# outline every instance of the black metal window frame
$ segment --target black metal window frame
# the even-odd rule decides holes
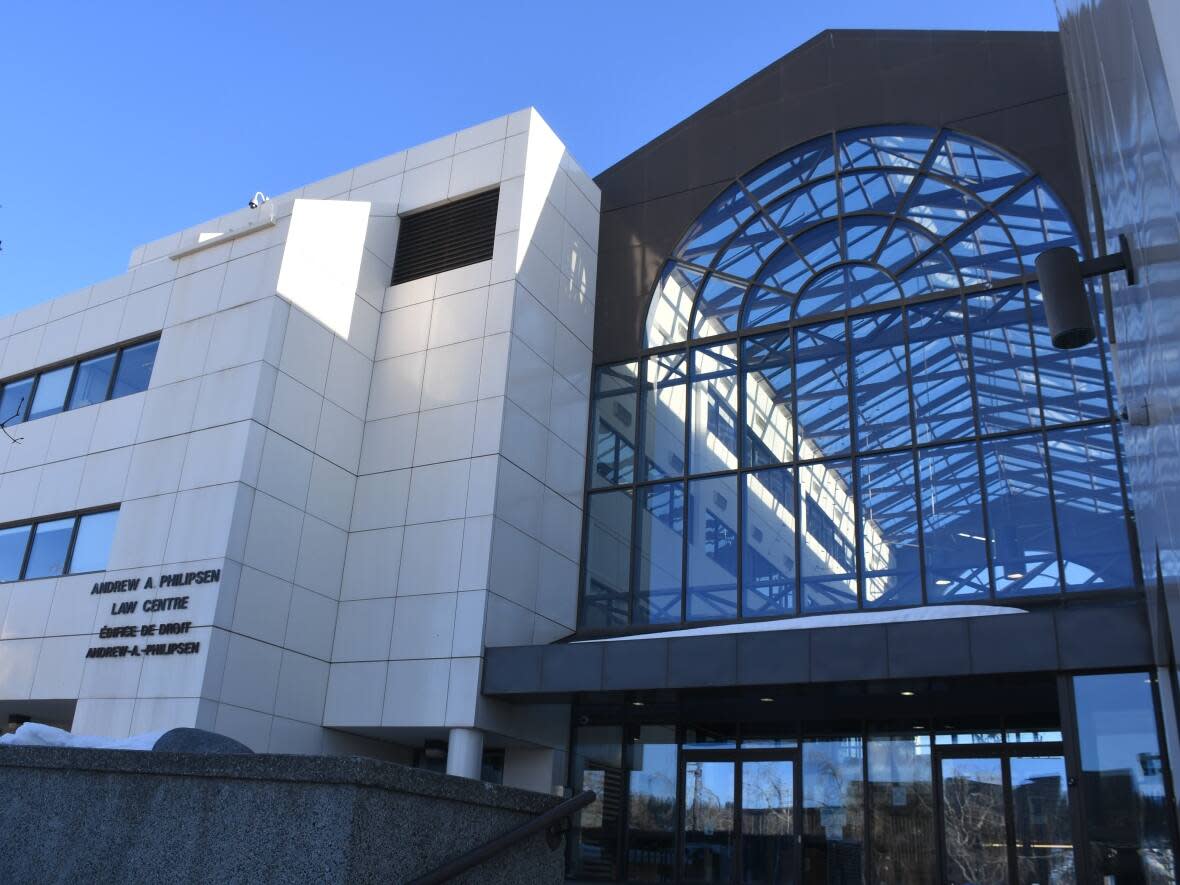
[[[99,404],[99,402],[70,407],[78,376],[78,366],[92,360],[114,355],[114,359],[103,402],[116,398],[115,388],[124,352],[130,349],[161,340],[161,333],[154,333],[115,345],[41,367],[31,372],[27,372],[0,381],[0,398],[6,388],[12,385],[32,381],[28,394],[20,402],[16,413],[0,416],[0,423],[7,427],[67,411]],[[33,419],[29,418],[42,376],[64,368],[70,368],[71,374],[63,400],[61,409]],[[131,395],[142,391],[119,395]],[[153,356],[153,370],[155,360]]]
[[[802,532],[796,522],[794,556],[795,580],[793,610],[753,616],[745,615],[743,558],[747,541],[745,531],[746,474],[788,466],[794,470],[794,513],[799,514],[801,493],[798,470],[815,465],[847,464],[851,472],[852,485],[848,492],[856,508],[860,507],[859,462],[866,457],[912,454],[914,468],[915,518],[919,548],[919,562],[922,597],[920,602],[897,605],[866,606],[864,590],[865,577],[864,554],[858,513],[854,518],[858,525],[854,533],[856,601],[855,608],[829,609],[825,611],[883,611],[959,601],[975,604],[1007,604],[1016,599],[1032,604],[1065,597],[1102,596],[1130,589],[1142,589],[1142,572],[1124,465],[1120,455],[1119,418],[1114,402],[1105,339],[1100,335],[1096,345],[1105,391],[1106,410],[1103,416],[1071,421],[1049,421],[1041,378],[1041,368],[1034,340],[1030,340],[1031,350],[1029,365],[1036,378],[1036,422],[1027,427],[999,432],[985,432],[981,426],[979,392],[973,380],[970,386],[973,431],[969,436],[921,442],[918,433],[918,422],[912,402],[913,374],[910,364],[910,351],[908,307],[958,299],[963,322],[964,347],[968,355],[970,375],[974,376],[974,350],[970,339],[974,329],[969,322],[969,300],[974,296],[1011,292],[1018,292],[1024,303],[1024,326],[1035,339],[1036,326],[1030,287],[1035,284],[1035,277],[1026,265],[1027,256],[1017,248],[1016,257],[1025,272],[1017,276],[982,284],[963,286],[961,273],[959,287],[823,313],[755,326],[740,324],[738,329],[693,339],[692,335],[701,301],[699,288],[688,323],[688,340],[646,347],[635,359],[595,364],[590,404],[583,528],[578,599],[578,636],[608,636],[674,630],[685,626],[700,627],[746,621],[765,620],[825,613],[824,609],[804,610],[800,549]],[[958,446],[973,446],[978,466],[980,511],[984,538],[990,538],[988,496],[983,449],[984,443],[1012,438],[1024,438],[1036,441],[1045,457],[1046,487],[1051,506],[1058,582],[1058,590],[1051,594],[1013,594],[997,597],[994,572],[996,557],[990,542],[986,544],[988,593],[970,598],[932,601],[927,596],[927,577],[919,457],[923,451]],[[739,500],[736,518],[738,540],[735,582],[737,607],[735,616],[689,620],[687,561],[690,538],[684,537],[681,576],[680,620],[674,622],[658,623],[635,622],[637,578],[640,557],[635,548],[641,516],[639,490],[647,486],[677,482],[682,483],[684,507],[689,507],[689,483],[696,480],[734,476]],[[850,450],[837,455],[808,460],[796,452],[794,439],[788,457],[775,463],[750,464],[746,436],[749,428],[744,383],[746,376],[746,341],[783,332],[791,336],[797,328],[841,322],[844,326],[844,351],[847,383],[844,395],[848,399]],[[1103,588],[1092,590],[1066,590],[1057,499],[1054,490],[1049,444],[1049,434],[1087,427],[1109,427],[1114,447],[1122,509],[1130,556],[1131,586],[1124,588]],[[858,317],[897,311],[901,314],[906,352],[902,369],[911,402],[908,408],[910,444],[862,451],[857,443],[857,413],[854,396],[854,341],[850,324]],[[632,513],[631,528],[631,552],[626,594],[628,613],[625,625],[603,626],[588,626],[586,615],[588,580],[587,556],[591,527],[590,500],[593,495],[620,491],[630,493]],[[699,473],[692,472],[691,450],[693,445],[692,412],[692,388],[696,374],[693,360],[696,352],[719,345],[733,346],[738,362],[733,379],[739,388],[738,401],[736,468]],[[629,480],[603,483],[595,474],[597,463],[595,458],[596,424],[595,404],[598,399],[598,376],[617,367],[635,365],[634,397],[637,413],[631,418],[634,430]],[[648,393],[674,383],[684,384],[684,446],[680,456],[686,466],[676,477],[660,474],[653,477],[645,470]],[[682,365],[688,369],[678,381],[661,381],[661,375],[649,374],[648,365],[673,355],[682,355]],[[763,212],[739,178],[723,191],[718,201],[735,185],[743,189],[756,207],[755,215],[746,219],[715,249],[716,256],[723,255],[728,245]],[[983,215],[989,215],[994,205],[1015,194],[1022,193],[1039,180],[1034,172],[1022,176],[999,196],[984,205]],[[921,167],[913,170],[914,179],[905,194],[899,198],[899,208],[917,187],[921,170],[930,164],[929,152]],[[789,358],[792,369],[791,400],[797,393],[798,378],[794,374],[796,351],[793,340]],[[932,153],[947,130],[941,130],[929,149]],[[697,267],[703,273],[723,276],[715,268]],[[959,229],[966,229],[978,223],[978,217],[961,224]],[[755,288],[757,284],[735,277],[732,281]],[[826,218],[808,227],[813,229],[834,219]],[[664,265],[685,263],[673,256]],[[1071,218],[1067,218],[1076,238],[1077,226]],[[830,133],[834,147],[840,133]],[[653,292],[653,301],[658,293],[661,275]],[[939,241],[947,241],[956,231],[952,231]],[[806,181],[788,194],[807,186]],[[843,219],[843,212],[838,212],[835,220]],[[875,166],[865,171],[883,171]],[[996,148],[1000,156],[1009,156]],[[993,220],[1003,223],[996,214]],[[709,265],[716,264],[717,256]]]
[[[61,577],[77,574],[90,574],[103,572],[106,568],[89,570],[85,572],[72,572],[72,567],[75,548],[82,519],[88,516],[107,513],[116,513],[121,509],[120,505],[104,506],[40,517],[34,520],[26,520],[0,525],[0,531],[7,531],[12,529],[29,528],[22,557],[19,576],[9,581],[0,581],[0,583],[13,583],[26,580],[38,580]],[[39,526],[66,519],[74,519],[61,574],[30,578],[25,578]]]

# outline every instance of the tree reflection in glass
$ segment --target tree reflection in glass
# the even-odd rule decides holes
[[[943,759],[942,764],[943,835],[945,854],[945,881],[950,885],[1008,885],[1007,845],[1001,760],[997,758]]]

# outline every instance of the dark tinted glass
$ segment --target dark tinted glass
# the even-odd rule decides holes
[[[137,346],[125,348],[122,352],[111,397],[119,397],[147,390],[158,347],[159,341],[155,340]]]
[[[970,437],[975,433],[971,384],[972,375],[966,340],[964,314],[961,299],[956,299],[916,305],[907,308],[908,331],[912,380],[912,397],[919,443]]]
[[[932,777],[932,756],[928,737],[884,737],[870,737],[868,744],[868,766],[870,786],[871,854],[869,861],[871,875],[869,880],[884,885],[933,885],[937,882]]]
[[[14,581],[19,579],[22,566],[30,533],[30,526],[24,525],[0,530],[0,581]]]
[[[69,408],[77,408],[105,401],[116,356],[112,353],[81,362],[78,366],[78,371],[70,397]]]
[[[36,526],[25,574],[26,580],[64,574],[69,545],[75,522],[74,517],[69,518],[41,523]]]
[[[804,843],[804,868],[811,871],[809,882],[836,883],[861,881],[864,831],[864,806],[863,745],[859,737],[829,740],[804,740],[802,755],[802,812]]]
[[[908,445],[912,442],[909,405],[910,400],[902,315],[897,311],[887,311],[854,318],[850,324],[855,385],[854,390],[858,449],[864,451]]]
[[[67,392],[75,366],[71,365],[43,373],[39,376],[28,417],[32,420],[58,413],[64,409]]]
[[[33,383],[33,378],[26,378],[7,383],[0,394],[0,422],[6,427],[11,427],[22,422],[28,409]]]
[[[576,791],[591,790],[597,795],[594,802],[573,817],[568,838],[570,846],[570,873],[580,878],[614,880],[619,874],[619,845],[622,832],[625,774],[622,758],[622,728],[618,726],[582,726],[575,729],[573,735],[571,778]]]
[[[639,501],[636,546],[636,579],[633,623],[659,623],[678,622],[681,618],[681,600],[683,567],[684,505],[684,490],[681,481],[642,487],[637,492]]]
[[[710,620],[732,618],[737,615],[737,528],[739,504],[737,492],[737,476],[729,476],[690,481],[688,494],[687,597],[686,620]]]
[[[627,878],[632,882],[671,882],[675,865],[677,753],[675,728],[668,726],[643,726],[636,741],[629,745],[630,758],[628,835],[629,843]]]
[[[586,555],[583,591],[583,606],[582,623],[590,629],[624,625],[628,622],[630,603],[630,584],[632,495],[631,491],[621,490],[594,494],[588,498]]]
[[[638,403],[638,365],[633,362],[600,369],[596,375],[592,422],[592,461],[591,487],[601,487],[633,482],[635,478],[634,470]]]
[[[1133,583],[1132,560],[1126,522],[1126,507],[1122,492],[1114,435],[1109,424],[1051,431],[1048,440],[1066,590],[1081,590],[1128,587]]]
[[[1048,467],[1042,437],[1037,434],[984,441],[982,445],[984,464],[983,473],[987,494],[988,523],[993,580],[998,595],[1025,595],[1054,592],[1060,588],[1053,510],[1047,483]]]
[[[81,516],[70,564],[70,572],[75,573],[105,570],[107,564],[118,516],[118,510]]]
[[[1082,798],[1092,867],[1099,880],[1117,883],[1170,882],[1174,853],[1170,832],[1163,759],[1156,724],[1156,709],[1150,680],[1146,672],[1073,677],[1078,731]]]
[[[974,444],[923,449],[919,454],[919,483],[922,511],[927,583],[928,601],[956,601],[988,595],[989,589],[987,552],[984,532],[979,467]]]

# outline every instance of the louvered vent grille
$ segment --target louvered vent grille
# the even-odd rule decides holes
[[[486,260],[492,257],[499,190],[495,189],[424,211],[402,217],[391,284],[396,284]]]

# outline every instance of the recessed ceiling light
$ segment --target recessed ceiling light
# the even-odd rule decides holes
[[[760,701],[764,703],[773,703],[775,699],[771,697],[760,697]]]
[[[952,582],[947,579],[938,579],[934,582],[938,586],[949,586]]]
[[[915,696],[915,692],[911,690],[904,690],[900,692],[900,696],[906,697],[910,697]]]
[[[640,707],[644,706],[644,702],[639,700],[632,700],[631,705],[636,707]]]
[[[1006,575],[1007,578],[1013,580],[1018,580],[1023,578],[1024,574],[1020,572],[1013,572]]]
[[[914,725],[913,728],[915,730],[925,730],[926,727],[923,725]]]

